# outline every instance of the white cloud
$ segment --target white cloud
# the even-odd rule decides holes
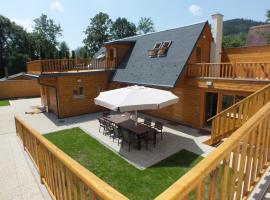
[[[56,11],[63,12],[64,10],[60,1],[58,0],[52,0],[54,1],[50,3],[50,9],[54,11]]]
[[[30,19],[17,19],[15,18],[10,20],[13,21],[17,24],[22,26],[23,27],[29,32],[31,32],[33,29],[33,21]]]
[[[195,4],[192,4],[191,6],[190,4],[189,11],[190,12],[194,15],[198,15],[197,16],[202,14],[202,8],[199,6]]]

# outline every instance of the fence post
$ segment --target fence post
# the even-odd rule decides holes
[[[42,157],[42,151],[40,143],[37,141],[36,145],[37,143],[36,151],[37,149],[37,163],[38,163],[37,165],[39,169],[40,182],[43,184],[44,184],[43,180],[44,174],[44,170],[43,166],[44,167],[42,159],[43,155]]]

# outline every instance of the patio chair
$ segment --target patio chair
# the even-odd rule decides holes
[[[123,138],[121,145],[123,146],[123,144],[125,141],[128,145],[128,149],[129,147],[128,151],[130,152],[130,148],[132,143],[136,141],[135,135],[127,130],[123,128],[122,130]]]
[[[113,126],[114,132],[112,138],[113,136],[113,143],[116,138],[118,141],[118,146],[120,143],[120,141],[123,137],[122,128],[118,126],[114,125]]]
[[[152,126],[152,119],[150,118],[145,117],[144,120],[143,124],[144,124],[150,127]]]
[[[114,131],[113,126],[111,122],[107,120],[105,120],[105,128],[106,126],[105,130],[105,134],[111,136],[113,135]]]
[[[105,132],[106,126],[104,118],[98,118],[99,124],[99,133],[103,127],[103,134]]]
[[[110,116],[110,111],[105,111],[107,112],[103,112],[102,115],[104,117],[108,116],[109,114]]]
[[[154,126],[156,135],[157,134],[161,134],[161,141],[163,138],[163,128],[164,124],[162,122],[156,121],[155,120],[155,125]]]
[[[156,145],[156,136],[157,134],[155,129],[153,130],[152,130],[148,132],[147,132],[146,136],[147,134],[147,142],[152,141],[153,142],[153,146],[155,149]]]

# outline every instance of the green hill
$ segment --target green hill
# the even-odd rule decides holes
[[[248,31],[249,27],[254,26],[265,24],[265,22],[261,22],[247,19],[233,19],[231,20],[227,20],[223,22],[223,42],[222,44],[223,48],[238,47],[244,46],[246,42],[246,35]]]
[[[249,27],[254,26],[265,24],[265,22],[261,22],[247,19],[231,19],[233,20],[228,20],[224,21],[223,26],[223,34],[224,36],[228,35],[237,34],[242,33],[240,32],[247,33],[249,28]]]

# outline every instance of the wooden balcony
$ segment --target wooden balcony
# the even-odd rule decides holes
[[[117,66],[115,58],[114,60],[100,60],[80,59],[55,59],[53,60],[39,60],[31,61],[27,63],[27,73],[38,74],[49,73],[70,72],[74,72],[85,71],[103,69],[111,69],[116,67]]]
[[[266,80],[270,80],[270,62],[259,63],[255,62],[239,62],[235,63],[203,63],[189,64],[187,70],[187,76],[191,78],[215,78],[236,79],[247,79]]]

